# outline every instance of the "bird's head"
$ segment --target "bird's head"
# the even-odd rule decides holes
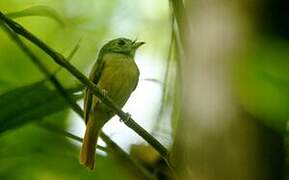
[[[126,38],[119,38],[112,40],[108,42],[104,45],[100,51],[101,54],[110,53],[119,53],[124,54],[129,56],[134,57],[136,50],[142,45],[146,43],[142,42],[137,42],[136,40],[134,41],[131,40]]]

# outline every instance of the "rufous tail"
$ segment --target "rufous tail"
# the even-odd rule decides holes
[[[92,113],[93,115],[89,119],[86,125],[86,129],[84,137],[83,142],[80,153],[80,160],[79,158],[80,164],[82,164],[91,170],[94,170],[95,154],[97,142],[98,137],[101,129],[103,125],[100,121],[102,117],[96,117],[96,114]]]

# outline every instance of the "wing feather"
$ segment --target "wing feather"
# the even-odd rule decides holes
[[[89,88],[85,88],[84,97],[84,119],[86,124],[88,121],[89,115],[92,108],[92,104],[93,94]],[[96,84],[97,84],[99,80],[104,67],[104,62],[101,57],[100,59],[98,59],[94,66],[89,76],[89,79]]]

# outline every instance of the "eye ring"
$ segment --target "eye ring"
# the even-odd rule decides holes
[[[119,40],[118,43],[118,45],[122,46],[125,45],[125,41],[123,40]]]

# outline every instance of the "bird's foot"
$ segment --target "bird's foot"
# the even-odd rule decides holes
[[[106,89],[100,89],[100,93],[105,97],[107,96],[108,92]],[[103,103],[102,102],[99,98],[99,103]]]
[[[130,119],[131,118],[131,114],[127,113],[124,114],[126,114],[124,119],[120,118],[120,122],[122,122],[127,123]]]
[[[109,92],[105,89],[101,89],[101,94],[106,97],[108,93]]]

